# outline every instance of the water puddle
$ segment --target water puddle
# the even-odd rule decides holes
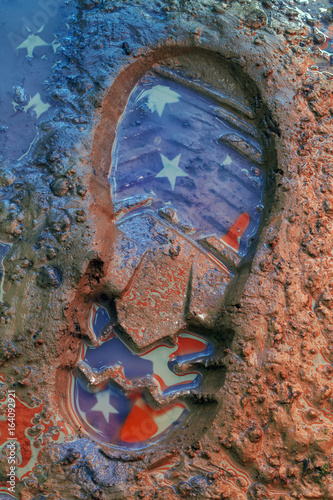
[[[62,443],[69,434],[69,430],[64,422],[52,409],[45,406],[37,395],[31,394],[31,398],[34,402],[32,407],[23,401],[16,395],[15,402],[16,415],[20,415],[16,420],[15,433],[17,446],[15,451],[17,459],[15,475],[20,480],[28,476],[31,472],[38,462],[38,457],[41,450],[49,443]],[[8,423],[6,418],[7,398],[0,402],[0,435],[4,437],[0,446],[0,454],[6,455],[7,451],[7,444],[13,441],[8,435]],[[1,492],[6,485],[6,481],[0,481],[0,492]],[[5,376],[3,375],[0,379],[5,384]]]
[[[261,162],[260,146],[254,136],[257,129],[245,118],[241,118],[219,106],[215,99],[227,101],[227,97],[206,86],[201,85],[200,81],[191,82],[189,87],[151,72],[141,79],[130,95],[126,108],[118,125],[116,138],[113,149],[110,177],[114,205],[121,216],[146,206],[196,241],[212,235],[219,239],[230,231],[227,244],[235,247],[241,257],[246,254],[250,240],[258,230],[263,204],[264,173],[255,161]],[[206,94],[211,94],[212,99],[191,89],[196,87]],[[175,80],[179,80],[178,75],[170,75]]]
[[[1,1],[0,10],[0,40],[2,49],[0,57],[0,149],[3,159],[11,163],[21,158],[30,148],[36,136],[39,123],[51,116],[53,104],[49,99],[45,90],[52,72],[52,68],[62,57],[57,33],[59,29],[66,30],[65,20],[69,15],[71,7],[64,7],[66,0],[16,0],[8,1]]]
[[[184,402],[171,397],[181,389],[183,393],[199,386],[202,376],[198,370],[186,370],[182,373],[181,367],[190,362],[210,356],[213,352],[213,345],[202,336],[188,332],[181,333],[178,337],[176,345],[172,346],[161,343],[143,353],[137,354],[131,349],[110,329],[106,329],[110,324],[110,316],[106,308],[95,304],[91,310],[90,323],[91,332],[95,339],[94,345],[83,344],[78,364],[79,369],[72,373],[69,392],[70,408],[76,421],[89,435],[100,441],[116,447],[138,449],[145,447],[162,438],[184,419],[189,409]],[[137,389],[136,382],[140,380],[144,380],[148,388],[151,382],[162,397],[171,402],[157,408],[147,390]],[[82,376],[88,368],[96,377],[107,373],[97,390],[92,390],[87,380]],[[111,375],[107,370],[111,367],[115,368]]]

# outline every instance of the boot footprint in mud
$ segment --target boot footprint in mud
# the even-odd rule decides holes
[[[92,438],[114,448],[138,450],[160,441],[187,423],[194,433],[209,422],[216,410],[212,401],[223,381],[223,355],[232,338],[232,331],[227,327],[227,305],[235,304],[248,275],[257,240],[269,205],[267,198],[271,189],[269,172],[275,159],[270,142],[260,131],[264,126],[264,111],[255,112],[249,89],[239,82],[223,60],[213,56],[183,57],[154,67],[141,78],[131,93],[117,127],[112,153],[110,178],[114,215],[110,224],[115,226],[114,250],[110,261],[106,265],[91,304],[89,323],[75,369],[70,373],[69,404],[73,420]],[[200,77],[192,77],[195,67]]]

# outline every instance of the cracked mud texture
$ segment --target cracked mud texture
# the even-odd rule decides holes
[[[309,68],[312,64],[313,26],[303,23],[291,9],[279,1],[191,1],[145,2],[80,0],[76,18],[71,22],[72,35],[62,39],[64,57],[46,91],[58,105],[53,119],[41,125],[40,136],[30,158],[13,165],[2,165],[0,178],[3,194],[0,210],[1,240],[12,244],[4,260],[5,275],[1,322],[0,364],[5,380],[0,389],[14,388],[21,403],[33,407],[27,447],[40,451],[34,468],[17,484],[15,496],[24,500],[45,498],[64,499],[162,498],[281,499],[333,499],[333,407],[332,236],[333,232],[332,119],[333,110],[332,75]],[[214,395],[218,403],[213,423],[206,429],[163,449],[163,445],[135,456],[115,452],[71,431],[66,422],[65,402],[58,398],[63,372],[75,365],[83,332],[75,319],[91,304],[84,303],[91,290],[97,289],[112,251],[113,236],[109,222],[112,217],[107,175],[115,127],[133,85],[154,63],[186,52],[194,55],[201,49],[221,54],[239,72],[244,71],[258,88],[258,105],[265,103],[271,114],[267,124],[275,142],[279,162],[275,173],[276,191],[271,211],[259,241],[249,277],[239,300],[229,303],[224,314],[226,327],[233,331],[233,341],[224,355],[225,379]],[[62,444],[53,441],[51,435],[61,430],[67,437]],[[54,428],[43,434],[52,415],[60,415]],[[1,456],[1,478],[5,481],[7,461]]]

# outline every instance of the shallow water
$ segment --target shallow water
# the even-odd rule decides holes
[[[264,174],[260,168],[246,157],[223,142],[223,138],[231,134],[243,139],[260,151],[260,145],[254,137],[246,132],[248,128],[255,136],[256,130],[246,122],[240,122],[245,132],[231,125],[221,117],[224,112],[216,102],[185,86],[151,73],[141,79],[132,92],[122,118],[118,125],[111,170],[112,197],[116,204],[135,196],[142,196],[151,199],[149,207],[157,213],[169,211],[169,219],[180,228],[189,226],[196,241],[207,235],[215,235],[221,239],[242,215],[246,214],[246,226],[239,236],[239,255],[246,255],[250,238],[257,232],[263,207],[263,196]],[[208,89],[214,97],[216,89]]]
[[[52,69],[62,57],[61,48],[57,40],[57,33],[67,29],[65,22],[72,9],[65,0],[2,0],[0,4],[0,42],[1,46],[0,59],[0,153],[5,163],[11,163],[19,159],[28,151],[36,136],[38,124],[52,116],[54,103],[48,97],[45,90],[52,73]]]
[[[131,390],[127,393],[111,379],[102,390],[92,392],[78,371],[72,371],[69,389],[69,405],[73,418],[92,437],[115,447],[137,449],[144,448],[161,439],[183,420],[189,410],[185,403],[177,399],[159,408],[154,407],[147,397],[147,391]],[[111,366],[116,367],[126,386],[133,382],[151,376],[158,385],[161,395],[169,395],[181,389],[185,391],[198,387],[201,381],[201,374],[197,369],[186,370],[179,375],[175,370],[175,366],[207,357],[213,353],[213,345],[200,335],[185,332],[179,335],[175,347],[161,343],[156,345],[147,352],[136,354],[113,332],[105,338],[102,334],[106,327],[111,324],[111,318],[106,308],[95,304],[92,308],[90,318],[90,328],[97,345],[83,344],[79,360],[97,373],[101,373]]]

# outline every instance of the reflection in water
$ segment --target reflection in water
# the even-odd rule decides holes
[[[30,404],[22,400],[16,393],[15,400],[16,419],[15,422],[15,438],[16,448],[15,452],[17,457],[15,473],[16,477],[20,480],[27,478],[38,462],[40,451],[50,443],[55,444],[64,442],[69,433],[69,429],[61,417],[46,404],[41,401],[37,395],[31,392],[31,400]],[[8,420],[4,418],[5,414],[4,408],[8,406],[6,404],[8,397],[4,388],[9,386],[8,379],[4,374],[0,374],[0,385],[2,394],[0,397],[0,403],[3,405],[1,409],[2,413],[0,420],[0,435],[2,439],[0,443],[0,452],[1,456],[5,456],[8,452],[7,445],[13,442],[13,438],[8,435]],[[0,496],[1,500],[6,497],[3,496],[4,492],[8,492],[8,483],[2,480],[0,483]]]
[[[179,335],[175,347],[161,343],[142,354],[137,355],[111,331],[106,336],[102,335],[110,322],[108,311],[103,307],[94,304],[90,318],[90,326],[96,341],[94,346],[84,343],[79,360],[96,373],[101,373],[111,366],[117,367],[125,383],[133,383],[134,389],[126,393],[114,380],[110,380],[99,391],[90,391],[87,383],[78,372],[71,374],[70,401],[72,413],[82,427],[93,437],[103,442],[120,447],[140,448],[163,436],[175,426],[189,412],[184,402],[176,401],[157,409],[152,404],[147,393],[135,389],[135,381],[152,378],[158,386],[162,396],[171,395],[180,389],[185,390],[197,387],[201,380],[201,374],[196,370],[187,371],[186,363],[210,356],[213,351],[213,345],[199,335],[186,332]],[[184,373],[177,373],[182,366],[186,366]]]
[[[112,198],[115,203],[116,210],[124,205],[125,201],[140,195],[150,208],[177,226],[181,231],[192,235],[196,241],[208,235],[215,235],[219,238],[227,233],[235,222],[243,213],[242,228],[236,238],[241,237],[237,250],[241,256],[246,254],[250,238],[257,232],[263,200],[263,172],[246,154],[242,154],[245,147],[252,157],[261,150],[259,144],[247,131],[257,132],[243,120],[236,123],[246,131],[238,130],[224,119],[227,114],[213,101],[193,90],[173,81],[151,73],[142,78],[131,95],[121,121],[118,125],[111,169]]]
[[[191,315],[206,328],[211,328],[232,273],[227,266],[235,269],[248,250],[250,240],[258,230],[263,206],[264,175],[262,169],[262,154],[252,112],[246,105],[232,101],[233,112],[221,106],[228,99],[224,94],[198,81],[181,84],[171,75],[169,79],[151,72],[142,78],[132,92],[118,127],[113,149],[110,179],[119,235],[114,253],[116,261],[109,267],[108,280],[119,289],[116,294],[117,326],[132,339],[140,351],[135,353],[110,326],[112,322],[107,309],[97,305],[93,306],[90,321],[92,344],[83,343],[76,370],[71,373],[70,402],[72,412],[79,425],[94,438],[120,448],[143,448],[162,438],[183,420],[189,409],[179,397],[200,386],[202,375],[193,364],[213,355],[213,345],[203,337],[186,330],[186,321]],[[176,339],[173,346],[164,341],[168,336]],[[169,226],[177,229],[173,234]]]
[[[65,0],[16,0],[6,1],[2,0],[0,4],[0,16],[1,20],[0,35],[1,48],[0,65],[0,149],[3,159],[12,162],[19,159],[27,152],[37,133],[36,126],[51,115],[52,105],[45,90],[45,86],[49,81],[53,66],[62,58],[59,52],[60,45],[57,39],[57,30],[61,27],[66,30],[64,21],[72,8],[64,8]]]

